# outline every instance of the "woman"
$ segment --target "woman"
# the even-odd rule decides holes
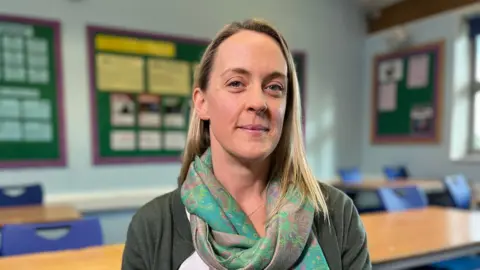
[[[302,139],[300,95],[294,63],[286,42],[279,32],[264,21],[248,20],[240,23],[232,23],[221,30],[206,50],[197,71],[192,97],[193,107],[178,189],[155,199],[144,206],[136,213],[129,227],[122,265],[123,270],[198,269],[371,269],[364,230],[358,214],[350,199],[336,189],[317,182],[307,163]]]

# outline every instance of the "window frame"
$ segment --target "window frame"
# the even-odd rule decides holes
[[[476,103],[475,97],[477,93],[480,93],[480,80],[477,80],[477,73],[480,73],[480,71],[477,71],[480,67],[477,62],[477,58],[480,60],[480,57],[477,57],[477,54],[480,53],[477,49],[477,47],[480,47],[480,33],[475,34],[470,37],[470,41],[471,49],[470,48],[471,56],[471,83],[470,88],[471,88],[469,100],[470,100],[469,116],[469,148],[471,153],[480,153],[480,144],[478,147],[476,143],[477,137],[475,133],[475,124],[480,121],[476,119],[475,111],[480,109],[475,107]]]

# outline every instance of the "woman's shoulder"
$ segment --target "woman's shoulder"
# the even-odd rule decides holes
[[[158,196],[152,199],[139,208],[134,215],[132,220],[141,221],[145,222],[146,221],[154,221],[167,218],[165,217],[171,216],[174,208],[175,203],[180,197],[180,192],[179,188],[169,192]]]
[[[349,196],[339,189],[327,183],[321,182],[319,182],[320,187],[324,196],[329,210],[338,210],[343,209],[346,207],[351,208],[349,207],[354,207],[353,201],[352,200]],[[343,212],[341,211],[336,211],[337,214]],[[330,214],[334,214],[336,213],[332,213]]]

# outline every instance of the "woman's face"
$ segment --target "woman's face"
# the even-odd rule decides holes
[[[235,34],[227,39],[219,46],[213,64],[208,87],[205,92],[195,88],[193,96],[196,109],[200,118],[204,120],[210,120],[211,149],[221,149],[231,155],[244,160],[254,161],[267,158],[275,149],[281,136],[286,106],[287,94],[287,64],[280,48],[272,37],[252,31],[245,30]]]

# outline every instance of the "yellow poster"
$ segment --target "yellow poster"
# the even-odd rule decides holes
[[[95,45],[97,50],[125,53],[143,55],[147,55],[167,57],[176,57],[176,46],[173,42],[156,40],[143,39],[132,37],[123,37],[110,35],[100,34],[95,37]]]
[[[132,93],[139,93],[144,91],[144,73],[143,69],[144,63],[142,57],[107,54],[102,53],[96,56],[97,78],[97,88],[101,91],[110,91]]]
[[[184,61],[161,59],[148,59],[148,78],[149,84],[148,86],[149,92],[157,94],[164,94],[181,95],[188,96],[191,92],[191,81],[190,64]]]
[[[195,62],[191,64],[192,68],[192,72],[193,76],[195,76],[198,68],[199,68],[199,63],[197,62]]]

